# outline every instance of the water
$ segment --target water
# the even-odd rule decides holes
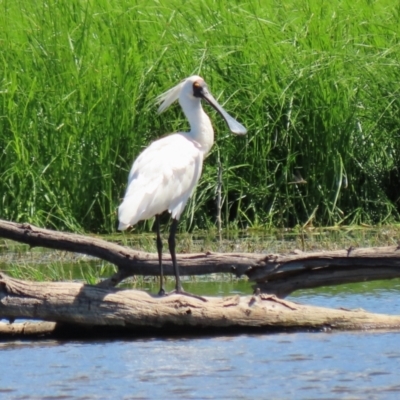
[[[0,344],[2,367],[0,377],[0,398],[13,399],[229,399],[396,399],[400,397],[400,378],[398,370],[400,359],[400,332],[312,332],[210,337],[162,339],[158,338],[62,342],[51,340],[37,342],[19,341]],[[363,308],[369,311],[400,314],[400,304],[399,300],[400,281],[374,282],[308,291],[301,291],[288,298],[296,302],[334,307]],[[234,290],[229,282],[223,292]]]
[[[397,398],[400,394],[400,383],[396,368],[400,355],[398,344],[400,337],[397,333],[298,333],[270,335],[168,340],[142,340],[84,343],[65,343],[47,342],[36,344],[26,344],[18,343],[6,346],[2,351],[3,366],[0,381],[4,398],[55,399],[153,399],[157,398],[176,399],[247,399],[252,398],[303,399],[367,399]]]

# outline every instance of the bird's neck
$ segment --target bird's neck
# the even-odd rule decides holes
[[[182,107],[185,114],[190,124],[190,130],[187,134],[190,138],[200,144],[202,150],[205,156],[211,149],[213,145],[214,141],[214,131],[210,119],[207,115],[202,108],[200,101],[197,101],[189,106]]]

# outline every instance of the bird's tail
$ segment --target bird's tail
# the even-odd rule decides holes
[[[133,190],[128,189],[128,190],[123,201],[120,205],[118,209],[118,213],[119,225],[118,230],[125,230],[131,226],[134,226],[139,220],[143,219],[143,215],[146,209],[146,206],[150,200],[151,197],[146,195],[147,196],[134,195]]]

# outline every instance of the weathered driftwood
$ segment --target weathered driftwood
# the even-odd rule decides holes
[[[200,275],[214,273],[231,273],[238,276],[247,275],[251,281],[255,282],[254,287],[282,298],[299,289],[364,281],[396,278],[400,277],[400,251],[398,246],[379,247],[303,253],[299,251],[284,255],[279,254],[215,253],[179,254],[178,259],[181,275]],[[38,228],[29,224],[19,224],[0,220],[0,236],[34,246],[39,246],[85,254],[97,257],[115,264],[119,270],[112,276],[98,285],[107,288],[113,287],[127,277],[135,275],[159,275],[158,260],[156,255],[130,249],[98,238]],[[169,255],[165,254],[165,275],[173,275],[173,270]]]
[[[43,247],[85,254],[100,258],[117,266],[118,272],[112,277],[101,284],[105,287],[114,286],[126,278],[135,275],[159,276],[158,255],[135,250],[113,243],[94,237],[55,231],[36,227],[29,224],[21,224],[0,220],[0,237],[10,239],[36,247]],[[214,273],[234,273],[238,275],[243,275],[250,265],[255,264],[261,255],[232,253],[226,254],[208,252],[195,254],[177,254],[177,259],[180,265],[180,275],[200,275]],[[163,258],[164,262],[164,275],[175,276],[169,254],[164,254]]]
[[[55,333],[57,327],[57,323],[53,322],[39,321],[26,321],[24,322],[16,322],[10,323],[0,322],[0,337],[34,337],[47,336],[51,334]]]
[[[275,294],[282,298],[296,290],[349,283],[396,278],[400,277],[400,252],[398,246],[386,246],[384,247],[377,247],[330,251],[325,251],[304,253],[299,251],[288,255],[269,255],[264,260],[264,265],[260,262],[245,273],[252,280],[256,282],[255,286],[264,292]]]
[[[400,316],[377,315],[360,310],[331,309],[303,305],[279,299],[273,295],[258,294],[251,296],[237,296],[221,298],[208,297],[206,302],[186,296],[176,294],[163,297],[152,296],[143,291],[129,290],[107,289],[70,282],[30,282],[18,280],[0,273],[0,315],[8,319],[23,318],[57,322],[67,330],[62,333],[76,335],[80,332],[87,332],[87,328],[91,327],[93,336],[105,329],[113,328],[120,333],[131,333],[141,334],[147,330],[161,334],[172,331],[179,334],[192,333],[200,334],[223,329],[225,333],[241,330],[261,331],[294,329],[299,330],[321,330],[400,329]],[[55,330],[54,325],[48,325],[49,333]],[[38,333],[43,336],[43,329]],[[12,329],[12,323],[7,329]]]

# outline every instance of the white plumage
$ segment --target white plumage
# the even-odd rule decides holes
[[[189,132],[172,134],[157,140],[148,146],[137,158],[134,162],[128,178],[128,184],[123,201],[118,210],[119,224],[119,229],[124,230],[140,221],[156,216],[157,228],[157,246],[160,264],[160,294],[164,294],[163,283],[163,274],[161,258],[162,250],[162,244],[159,232],[159,215],[165,211],[170,212],[173,219],[169,241],[169,246],[176,276],[176,292],[183,292],[180,282],[175,253],[175,233],[178,221],[188,200],[192,195],[201,175],[203,161],[213,144],[214,140],[214,133],[211,122],[201,106],[201,99],[205,100],[217,110],[224,118],[232,132],[238,134],[246,134],[246,129],[229,115],[217,102],[208,91],[207,86],[202,78],[198,76],[193,76],[186,79],[157,98],[160,104],[158,113],[165,111],[174,101],[178,100],[186,117],[189,121],[191,128]]]
[[[129,174],[127,190],[123,202],[119,208],[119,229],[122,230],[135,224],[139,221],[148,219],[167,210],[171,213],[172,218],[179,219],[188,200],[193,193],[202,171],[203,153],[199,144],[180,132],[155,141],[141,153],[135,161]]]

